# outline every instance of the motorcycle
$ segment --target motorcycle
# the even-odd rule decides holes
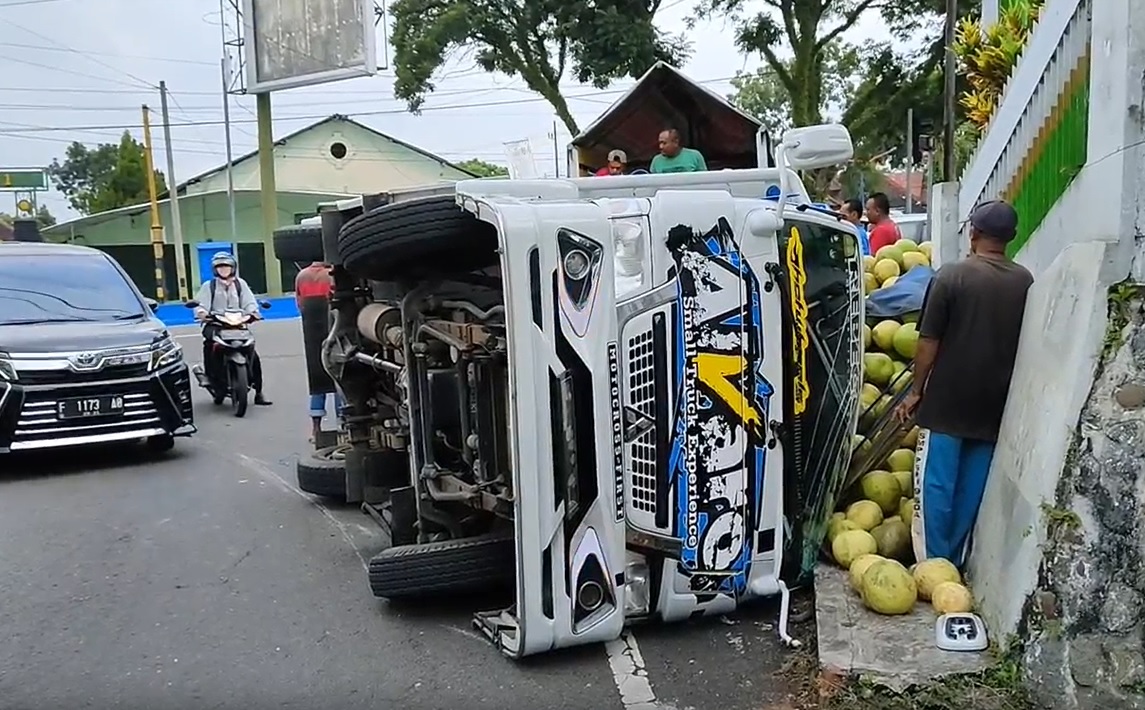
[[[234,416],[242,418],[249,407],[249,396],[254,378],[255,341],[253,332],[249,328],[249,324],[258,318],[236,310],[229,310],[224,312],[214,312],[207,314],[203,325],[214,325],[216,329],[211,339],[212,349],[219,362],[211,377],[206,371],[204,363],[195,365],[192,369],[200,385],[212,395],[214,404],[221,405],[227,398],[231,399]],[[200,307],[199,301],[186,301],[185,306],[192,309]],[[269,302],[259,301],[260,308],[265,309],[270,306]]]

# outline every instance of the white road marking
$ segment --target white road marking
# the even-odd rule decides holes
[[[258,475],[265,480],[286,492],[292,493],[314,505],[333,527],[337,530],[359,559],[364,570],[368,572],[369,566],[365,555],[355,542],[346,524],[339,520],[320,502],[312,498],[298,489],[283,478],[266,463],[258,459],[242,454],[237,454],[240,464]]]
[[[609,664],[623,707],[627,710],[674,710],[671,706],[657,702],[645,667],[645,663],[635,638],[630,630],[625,629],[619,639],[605,643]]]

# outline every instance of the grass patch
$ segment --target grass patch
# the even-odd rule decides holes
[[[825,698],[818,707],[822,710],[1037,710],[1022,685],[1020,668],[1014,661],[1004,660],[982,673],[946,678],[925,687],[913,688],[901,693],[896,693],[884,688],[860,681],[844,685],[833,697]]]

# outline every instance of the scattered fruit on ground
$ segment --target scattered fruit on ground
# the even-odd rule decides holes
[[[879,322],[871,330],[872,340],[877,347],[884,351],[892,351],[895,333],[903,326],[896,321],[888,319]]]
[[[861,529],[857,524],[843,517],[839,519],[833,519],[828,523],[827,532],[827,539],[829,543],[834,541],[837,536],[843,532],[851,530],[857,530]]]
[[[897,512],[902,495],[898,481],[890,472],[882,470],[876,470],[866,473],[860,480],[860,488],[863,498],[878,504],[884,515],[891,515]]]
[[[953,582],[943,582],[932,590],[931,597],[932,606],[938,614],[967,613],[973,610],[974,602],[972,594],[964,585]]]
[[[863,354],[863,365],[864,379],[872,384],[883,386],[889,383],[894,373],[894,362],[890,356],[884,353],[876,352]]]
[[[864,554],[855,559],[849,567],[849,581],[851,586],[854,591],[861,594],[862,584],[862,576],[871,565],[876,562],[886,560],[878,554]]]
[[[918,251],[911,251],[903,253],[903,268],[905,272],[909,272],[913,268],[920,266],[925,266],[929,267],[929,260],[926,255]]]
[[[889,288],[895,284],[898,280],[898,276],[891,276],[882,283],[880,288]]]
[[[914,503],[913,496],[905,498],[900,502],[899,517],[910,526],[913,522],[915,501]]]
[[[864,274],[864,294],[869,295],[879,288],[879,284],[878,279],[870,272]]]
[[[872,330],[870,326],[864,324],[863,329],[863,347],[864,351],[869,350],[872,342]]]
[[[846,511],[846,519],[856,524],[864,531],[869,531],[883,522],[883,512],[879,504],[869,500],[860,500],[851,504]],[[872,548],[871,552],[876,552]]]
[[[880,284],[884,282],[889,278],[899,276],[902,272],[901,266],[895,259],[887,258],[881,258],[876,263],[870,273],[878,280]]]
[[[905,448],[900,448],[894,450],[886,459],[886,466],[889,471],[913,471],[915,459],[915,454],[913,450]]]
[[[944,582],[950,582],[961,583],[961,576],[957,568],[948,560],[941,558],[932,558],[918,562],[914,569],[913,574],[918,590],[919,598],[929,601],[935,588]]]
[[[886,259],[894,261],[900,268],[901,274],[902,260],[902,252],[895,245],[889,245],[881,248],[875,253],[876,267],[879,261]]]
[[[904,436],[901,442],[902,448],[916,449],[918,445],[919,430],[919,426],[913,426]]]
[[[871,564],[862,576],[861,585],[863,602],[872,610],[883,615],[900,615],[911,612],[917,599],[916,584],[908,571],[898,562],[891,560],[882,560]]]
[[[926,255],[929,260],[933,261],[933,243],[928,241],[923,243],[919,244],[919,251]]]
[[[917,349],[917,344],[919,336],[916,324],[910,323],[902,326],[895,333],[893,339],[893,348],[900,356],[909,360],[913,360]]]
[[[913,553],[913,542],[911,533],[907,525],[900,519],[885,521],[870,532],[876,542],[878,554],[886,558],[902,561],[910,561]]]
[[[836,562],[844,568],[849,568],[852,562],[862,555],[877,553],[877,543],[868,531],[860,530],[848,530],[837,535],[832,543],[832,555]]]
[[[909,470],[895,470],[891,472],[900,488],[901,493],[903,497],[908,498],[913,495],[913,469]],[[900,502],[900,511],[901,509],[901,500]]]

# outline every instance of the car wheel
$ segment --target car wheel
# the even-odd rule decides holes
[[[324,257],[321,229],[320,225],[290,225],[278,229],[273,232],[273,249],[275,257],[279,260],[285,262],[295,262],[309,264],[316,261],[322,261]]]
[[[307,456],[300,458],[296,466],[297,478],[299,489],[311,494],[344,502],[346,498],[345,453],[347,446],[334,446],[319,449]]]
[[[490,267],[498,262],[496,228],[459,207],[451,195],[405,201],[383,206],[352,219],[343,226],[339,234],[339,250],[344,267],[355,276],[377,281],[415,280],[424,276],[438,276]]]
[[[491,589],[512,585],[515,577],[515,544],[511,533],[483,535],[474,537],[390,547],[375,556],[369,561],[368,573],[371,590],[376,597],[392,599]]]

